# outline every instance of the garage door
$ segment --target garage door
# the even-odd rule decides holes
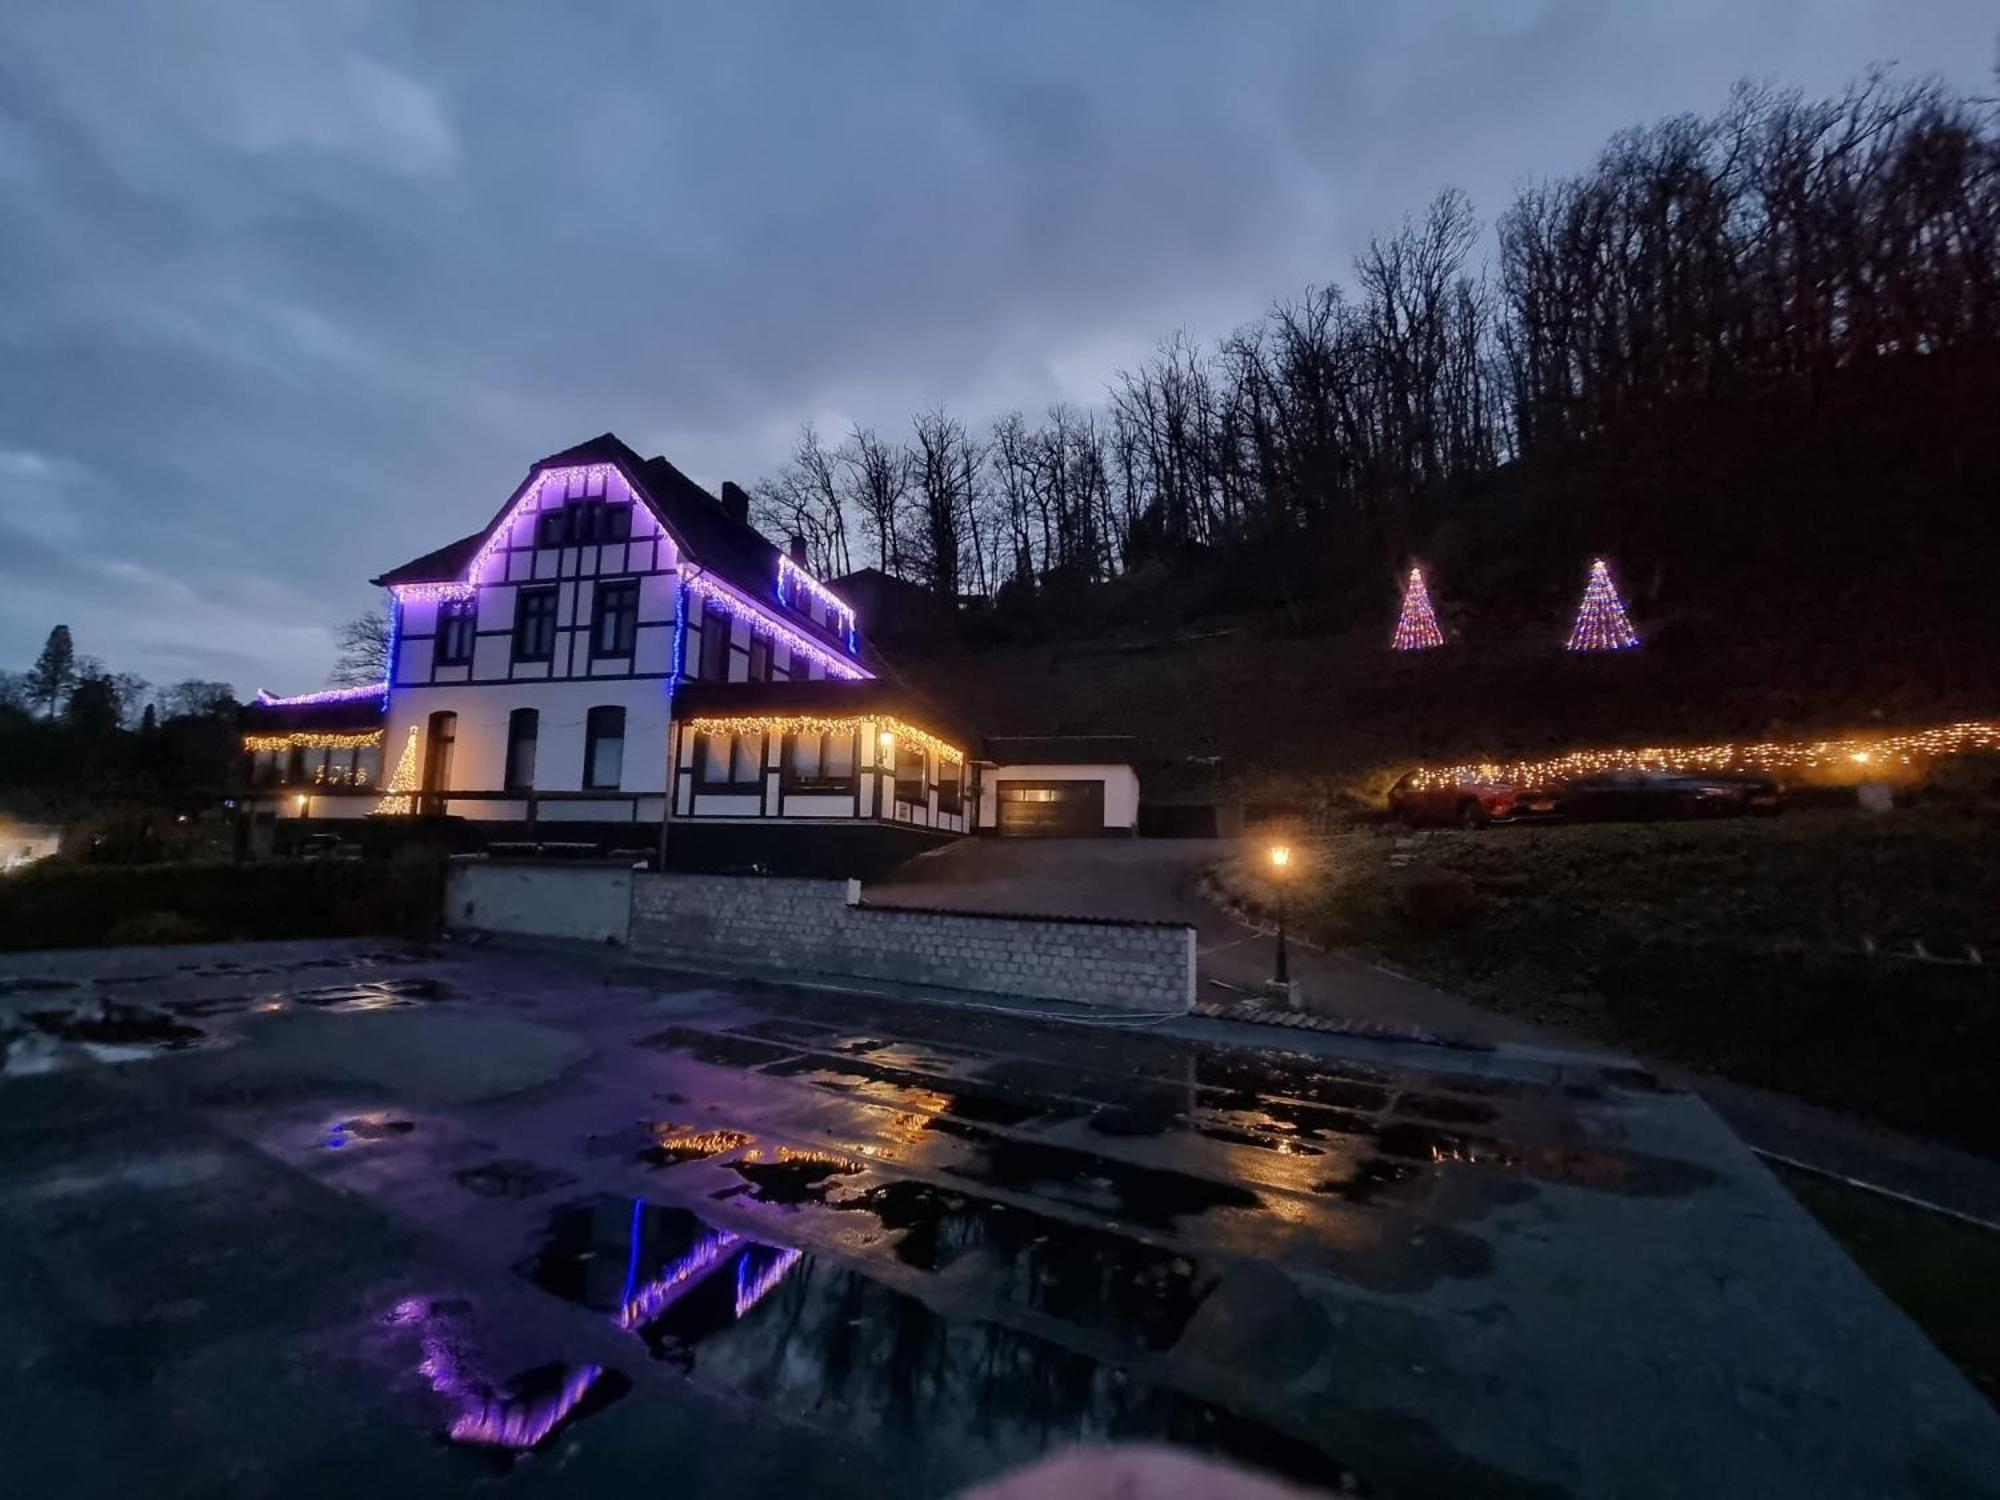
[[[1104,784],[1097,780],[1030,781],[1004,780],[997,782],[998,830],[1002,836],[1039,837],[1094,836],[1102,831],[1104,819]]]

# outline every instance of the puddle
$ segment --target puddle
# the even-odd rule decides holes
[[[1172,1251],[997,1202],[944,1190],[923,1182],[900,1180],[872,1188],[832,1204],[837,1211],[869,1213],[887,1230],[901,1233],[894,1251],[902,1263],[933,1273],[973,1258],[980,1264],[977,1274],[1006,1300],[1070,1322],[1110,1331],[1158,1352],[1171,1348],[1215,1282],[1191,1260]]]
[[[1483,1135],[1457,1132],[1400,1120],[1384,1126],[1377,1135],[1378,1162],[1427,1163],[1497,1169],[1542,1182],[1639,1197],[1680,1197],[1716,1183],[1716,1173],[1697,1164],[1635,1152],[1584,1147],[1524,1148]],[[1353,1188],[1367,1193],[1370,1184],[1352,1182],[1319,1185],[1319,1189],[1353,1197]],[[1409,1180],[1381,1165],[1363,1164],[1383,1183]]]
[[[248,995],[235,995],[164,1002],[164,1008],[176,1015],[204,1018],[241,1012],[249,1009],[258,1002],[256,997]]]
[[[558,1434],[621,1398],[632,1384],[622,1373],[593,1364],[549,1362],[494,1383],[477,1374],[478,1359],[463,1320],[471,1305],[461,1300],[405,1299],[382,1319],[393,1327],[416,1327],[423,1356],[417,1370],[435,1392],[450,1399],[456,1409],[444,1432],[449,1442],[481,1450],[504,1470],[520,1455],[545,1449]]]
[[[799,1049],[740,1035],[715,1033],[684,1027],[669,1027],[639,1039],[637,1044],[657,1049],[684,1051],[700,1061],[714,1065],[752,1070],[769,1063],[795,1059]]]
[[[980,1068],[975,1076],[1013,1092],[1037,1096],[1064,1096],[1115,1109],[1148,1114],[1163,1114],[1185,1109],[1193,1091],[1187,1084],[1151,1078],[1105,1073],[1029,1058],[1005,1058]]]
[[[860,1162],[832,1154],[780,1146],[774,1159],[762,1159],[757,1152],[728,1165],[751,1185],[755,1201],[785,1205],[825,1202],[833,1178],[857,1174],[865,1169]]]
[[[500,1450],[509,1462],[520,1454],[544,1449],[562,1430],[608,1407],[630,1389],[630,1380],[598,1365],[550,1363],[505,1380],[490,1396],[462,1398],[461,1410],[447,1431],[450,1442]]]
[[[810,1046],[820,1046],[842,1034],[837,1028],[807,1021],[785,1018],[776,1018],[733,1029],[731,1034],[748,1036],[768,1040],[795,1042]]]
[[[1218,1209],[1255,1210],[1264,1206],[1257,1193],[1235,1184],[1215,1182],[1183,1173],[1113,1160],[1072,1148],[985,1134],[949,1119],[933,1120],[932,1128],[966,1140],[973,1160],[945,1167],[948,1172],[1007,1189],[1054,1198],[1147,1227],[1172,1229],[1178,1220],[1195,1217]]]
[[[1258,1096],[1261,1103],[1269,1104],[1263,1096],[1276,1095],[1305,1102],[1373,1113],[1387,1107],[1391,1091],[1377,1074],[1282,1063],[1267,1056],[1209,1051],[1197,1056],[1195,1067],[1196,1083],[1221,1090],[1243,1092]]]
[[[1435,1123],[1473,1125],[1491,1123],[1497,1116],[1497,1110],[1492,1106],[1473,1100],[1441,1095],[1404,1094],[1395,1103],[1396,1113]]]
[[[356,1142],[370,1142],[398,1138],[412,1133],[415,1128],[414,1122],[378,1115],[364,1115],[331,1123],[319,1143],[324,1149],[342,1149]]]
[[[79,981],[59,978],[35,976],[0,976],[0,995],[65,991],[79,988]]]
[[[411,1005],[419,1001],[440,999],[444,993],[444,987],[439,980],[419,978],[372,981],[348,985],[337,985],[278,994],[268,997],[268,1001],[293,1002],[316,1008],[345,1012],[366,1012]]]
[[[790,1078],[836,1092],[853,1094],[903,1109],[939,1113],[992,1125],[1014,1126],[1049,1112],[1044,1104],[1026,1102],[993,1090],[970,1087],[961,1081],[879,1064],[871,1057],[808,1055],[776,1063],[763,1070],[770,1076]]]
[[[736,1130],[704,1128],[685,1124],[662,1122],[651,1126],[650,1143],[636,1154],[641,1161],[655,1167],[676,1165],[684,1162],[703,1159],[750,1145],[754,1139],[750,1134]]]
[[[1226,1458],[1333,1492],[1353,1492],[1362,1486],[1353,1471],[1308,1441],[1204,1401],[1138,1380],[1115,1365],[985,1320],[941,1315],[922,1301],[824,1258],[735,1236],[684,1210],[607,1197],[553,1214],[547,1243],[523,1269],[538,1286],[605,1314],[641,1338],[651,1352],[708,1389],[731,1392],[802,1417],[895,1459],[923,1492],[943,1493],[1072,1441],[1163,1442]]]
[[[129,1046],[181,1051],[203,1040],[204,1031],[160,1012],[114,1002],[105,1002],[71,1011],[31,1011],[25,1019],[45,1034],[67,1041],[106,1046]]]
[[[565,1171],[518,1159],[497,1159],[490,1162],[454,1171],[453,1178],[461,1187],[480,1196],[511,1199],[523,1199],[575,1184],[576,1178]]]
[[[1361,1204],[1381,1202],[1409,1203],[1421,1198],[1429,1189],[1424,1170],[1414,1164],[1375,1157],[1359,1163],[1347,1178],[1326,1180],[1313,1184],[1313,1191],[1336,1195],[1350,1202]]]

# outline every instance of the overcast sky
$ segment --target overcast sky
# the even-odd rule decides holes
[[[0,667],[23,669],[57,620],[114,669],[299,691],[324,681],[334,625],[372,603],[369,576],[481,525],[537,457],[608,428],[713,486],[774,468],[803,418],[836,435],[858,420],[905,432],[910,411],[941,398],[967,419],[1101,396],[1104,380],[1176,328],[1213,338],[1310,282],[1345,278],[1356,248],[1450,183],[1490,219],[1521,180],[1578,168],[1617,126],[1717,106],[1744,76],[1830,91],[1878,60],[1987,91],[2000,27],[1991,0],[1547,0],[1543,3],[1052,3],[653,3],[13,0],[0,9]]]

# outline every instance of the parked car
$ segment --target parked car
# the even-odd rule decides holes
[[[1756,774],[1679,772],[1657,769],[1617,769],[1571,779],[1563,784],[1557,797],[1558,810],[1566,817],[1582,820],[1689,818],[1777,813],[1783,806],[1783,789],[1774,779]]]
[[[1506,779],[1463,776],[1436,784],[1420,784],[1423,773],[1413,771],[1402,776],[1391,789],[1388,800],[1390,815],[1408,826],[1435,825],[1474,828],[1554,811],[1556,798],[1549,792],[1525,791]]]

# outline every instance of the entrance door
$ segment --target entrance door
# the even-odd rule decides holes
[[[1026,837],[1082,837],[1098,835],[1104,826],[1104,786],[1100,780],[1021,781],[1001,780],[996,787],[999,833],[1003,836]]]
[[[421,811],[427,815],[439,815],[445,811],[445,799],[440,794],[450,789],[457,714],[449,711],[438,711],[429,716],[422,782]]]

